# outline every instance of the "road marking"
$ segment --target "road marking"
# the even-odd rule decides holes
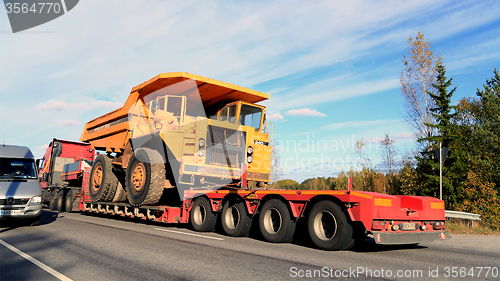
[[[154,229],[162,231],[175,233],[189,235],[199,237],[211,239],[218,240],[225,240],[222,238],[206,236],[197,234],[188,233],[177,231],[165,229],[158,228],[154,228]]]
[[[29,255],[25,253],[11,245],[0,239],[0,244],[4,245],[6,247],[19,255],[24,258],[36,265],[47,272],[60,280],[71,281],[73,280],[69,278],[58,272],[41,262],[35,259]]]

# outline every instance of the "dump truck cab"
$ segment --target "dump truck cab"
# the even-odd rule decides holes
[[[246,186],[247,180],[266,184],[270,179],[270,160],[269,132],[265,122],[265,107],[256,103],[269,99],[267,94],[219,81],[187,73],[164,73],[133,88],[123,107],[93,120],[86,124],[80,140],[89,143],[97,150],[106,151],[108,156],[101,156],[94,163],[96,173],[91,172],[91,186],[94,181],[94,189],[90,188],[90,194],[94,201],[109,200],[117,181],[124,183],[129,202],[135,206],[156,204],[160,198],[164,189],[175,188],[183,185],[183,190],[190,187],[213,189],[222,188],[238,188]],[[102,175],[102,180],[92,181],[98,175]],[[152,177],[163,177],[153,183]],[[179,190],[179,197],[182,198],[183,192]],[[102,186],[105,190],[99,191]]]

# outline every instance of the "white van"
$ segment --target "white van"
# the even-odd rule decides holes
[[[41,188],[37,175],[34,156],[29,148],[21,146],[3,145],[0,144],[0,220],[15,219],[28,220],[31,225],[38,225],[40,221],[42,211]]]

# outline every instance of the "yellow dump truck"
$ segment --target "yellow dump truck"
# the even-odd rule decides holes
[[[256,103],[269,99],[267,94],[219,81],[183,72],[163,73],[133,88],[123,107],[88,122],[85,126],[80,140],[89,143],[96,151],[107,152],[98,155],[92,166],[89,191],[92,202],[123,202],[127,199],[134,206],[157,204],[166,190],[177,190],[181,199],[185,188],[237,188],[246,187],[247,181],[253,181],[260,185],[268,183],[270,179],[271,152],[269,139],[270,129],[266,126],[265,107]]]

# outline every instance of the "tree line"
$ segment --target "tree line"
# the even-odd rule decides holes
[[[403,58],[403,68],[400,78],[402,95],[405,101],[405,119],[418,137],[414,154],[396,162],[397,151],[394,147],[394,142],[387,133],[384,140],[380,143],[383,149],[383,160],[386,171],[382,172],[373,167],[363,150],[365,142],[362,138],[355,145],[354,150],[362,165],[361,169],[342,172],[335,177],[324,177],[308,179],[301,183],[291,180],[280,180],[275,182],[274,187],[288,189],[339,190],[347,189],[347,179],[352,177],[354,190],[370,191],[396,195],[415,195],[439,197],[440,171],[436,150],[440,147],[449,149],[442,168],[442,182],[443,198],[447,210],[465,211],[480,214],[483,222],[492,229],[500,229],[500,86],[500,76],[497,69],[493,70],[493,75],[482,87],[477,89],[475,95],[460,99],[456,105],[451,105],[451,99],[456,90],[452,85],[454,80],[446,78],[446,68],[440,57],[435,57],[429,41],[425,41],[421,32],[415,38],[409,38],[409,55]]]

